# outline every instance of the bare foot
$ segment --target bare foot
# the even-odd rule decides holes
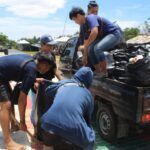
[[[43,148],[43,143],[41,142],[36,142],[33,140],[32,139],[31,144],[32,148],[38,150],[44,149]]]
[[[6,149],[11,150],[25,150],[25,146],[14,142],[13,140],[8,141],[10,142],[5,143],[5,145]]]

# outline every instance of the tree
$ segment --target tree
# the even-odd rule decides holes
[[[139,36],[140,30],[137,28],[125,28],[124,31],[124,35],[126,40],[128,40],[137,36],[138,34]]]
[[[9,40],[7,35],[5,35],[2,33],[0,33],[0,45],[1,45],[6,48],[16,48],[16,42],[12,40]]]
[[[150,18],[149,18],[144,22],[144,26],[143,29],[145,34],[150,34]]]
[[[7,36],[2,33],[0,33],[0,45],[4,45],[8,44],[8,40],[9,41]]]
[[[8,48],[16,48],[17,47],[17,43],[15,41],[11,40],[9,40],[8,45],[7,43]]]

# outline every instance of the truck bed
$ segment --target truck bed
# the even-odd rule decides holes
[[[139,123],[141,120],[141,116],[144,112],[145,113],[149,112],[150,109],[144,109],[143,105],[145,101],[149,101],[150,99],[150,87],[138,87],[124,83],[114,79],[104,78],[106,79],[102,79],[96,80],[94,78],[92,85],[91,90],[94,95],[95,96],[107,101],[111,103],[115,112],[115,113],[119,114],[119,116],[135,122],[135,123]],[[146,103],[149,107],[147,108],[150,108],[150,103]]]

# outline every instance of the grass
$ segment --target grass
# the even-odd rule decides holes
[[[25,53],[31,55],[33,55],[37,53],[37,51],[22,51]]]

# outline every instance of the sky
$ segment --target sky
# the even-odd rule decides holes
[[[78,6],[82,7],[87,12],[87,5],[89,2],[89,0],[0,0],[0,31],[6,35],[12,40],[18,40],[24,37],[31,38],[34,36],[39,37],[44,34],[49,34],[55,37],[62,35],[71,35],[79,30],[79,26],[74,23],[73,21],[69,20],[68,16],[69,12],[73,6]],[[150,6],[150,0],[96,0],[99,5],[100,9],[99,11],[99,15],[108,19],[113,22],[116,21],[123,29],[127,27],[138,27],[144,23],[144,21],[150,18],[150,12],[149,14]]]

